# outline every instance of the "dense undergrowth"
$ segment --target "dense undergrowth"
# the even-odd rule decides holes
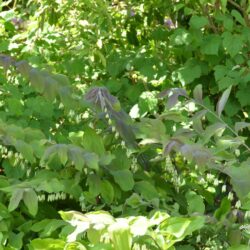
[[[244,0],[191,0],[181,1],[167,0],[137,1],[45,0],[25,1],[2,1],[0,16],[0,146],[0,249],[51,249],[136,250],[249,249],[250,231],[250,162],[249,129],[250,35],[249,2]]]

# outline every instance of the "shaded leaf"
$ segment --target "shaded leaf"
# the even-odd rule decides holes
[[[111,173],[114,177],[115,182],[120,186],[123,191],[127,191],[132,190],[132,189],[134,186],[134,181],[133,176],[130,170],[124,169],[125,170],[112,171]]]
[[[31,215],[35,216],[37,214],[38,208],[38,198],[36,192],[32,189],[27,189],[29,190],[25,190],[23,194],[23,199],[24,203],[28,209]]]
[[[135,183],[134,190],[142,195],[145,199],[150,201],[154,199],[159,197],[159,194],[156,189],[154,185],[147,181],[140,181]]]
[[[101,183],[101,194],[102,198],[106,201],[105,202],[109,204],[112,203],[112,202],[114,198],[114,191],[113,187],[110,183],[110,182],[106,180],[102,180]]]
[[[33,149],[29,144],[21,140],[17,140],[15,144],[16,149],[23,155],[25,159],[32,163],[36,162],[35,161],[35,159]]]
[[[22,189],[16,189],[13,193],[11,197],[10,202],[8,208],[8,209],[10,212],[16,209],[18,206],[23,197],[24,190]]]
[[[185,196],[187,200],[188,206],[188,212],[191,216],[192,213],[196,213],[203,214],[205,211],[205,206],[203,200],[203,198],[199,195],[192,191],[188,191]]]

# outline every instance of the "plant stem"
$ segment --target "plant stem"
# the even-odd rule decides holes
[[[244,12],[244,10],[239,4],[232,0],[229,0],[227,1],[235,7],[242,12]]]

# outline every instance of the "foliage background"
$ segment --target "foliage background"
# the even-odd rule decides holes
[[[249,156],[249,58],[250,40],[249,1],[227,0],[172,1],[168,0],[136,1],[58,1],[41,0],[37,1],[2,1],[0,17],[1,42],[0,103],[0,135],[1,145],[0,188],[0,249],[232,249],[248,249],[249,233]]]

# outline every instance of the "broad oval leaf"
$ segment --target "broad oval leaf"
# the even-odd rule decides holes
[[[13,193],[11,197],[10,202],[8,208],[8,209],[10,212],[16,209],[18,206],[23,197],[24,189],[16,189]]]
[[[16,149],[23,155],[25,159],[32,163],[36,162],[35,161],[34,153],[33,150],[32,146],[25,142],[21,140],[17,140],[15,144]]]
[[[29,75],[31,84],[35,89],[37,91],[40,93],[42,93],[44,91],[45,85],[45,78],[41,72],[37,69],[36,68],[32,68],[29,72]]]
[[[23,194],[23,199],[24,203],[28,209],[31,215],[35,216],[37,214],[38,208],[38,198],[36,192],[32,189],[27,189],[29,190],[25,190]]]
[[[202,102],[202,85],[200,84],[196,86],[193,91],[193,97],[195,100],[196,101],[200,103]]]
[[[109,204],[112,203],[112,202],[114,198],[114,191],[113,187],[110,183],[109,181],[105,180],[104,179],[101,183],[101,195],[105,202]]]
[[[123,191],[131,191],[134,186],[134,181],[133,176],[130,170],[124,169],[125,170],[112,171],[111,173],[113,176],[116,183],[120,186]]]
[[[229,97],[231,90],[231,85],[229,88],[224,91],[221,97],[218,102],[216,107],[216,111],[219,117],[220,117],[222,112],[224,109],[226,103]]]
[[[146,200],[150,201],[154,199],[159,197],[159,194],[156,189],[154,185],[147,181],[141,181],[136,183],[134,189],[143,196]]]

